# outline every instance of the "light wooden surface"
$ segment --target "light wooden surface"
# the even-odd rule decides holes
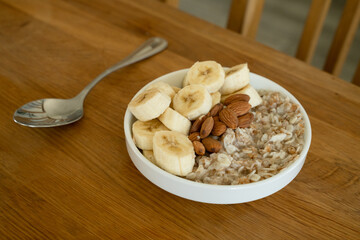
[[[234,31],[238,32],[244,36],[254,39],[256,38],[257,31],[260,21],[265,0],[232,0],[227,24],[227,28]]]
[[[0,0],[0,135],[0,239],[359,239],[360,225],[360,161],[360,88],[237,34],[202,21],[156,1],[142,0],[131,1],[125,0],[92,1]],[[286,88],[297,97],[309,114],[313,132],[313,140],[305,165],[294,181],[277,193],[266,198],[245,204],[227,205],[214,205],[195,202],[177,197],[158,188],[141,175],[132,163],[126,151],[123,127],[124,112],[132,96],[148,82],[168,72],[189,67],[195,60],[216,60],[226,67],[248,61],[251,71],[273,80]],[[16,108],[29,101],[46,97],[70,98],[76,94],[99,73],[128,54],[138,45],[151,36],[165,37],[169,42],[168,50],[152,58],[114,73],[102,81],[89,95],[85,103],[85,116],[80,122],[59,128],[33,129],[20,126],[12,122],[12,115]]]
[[[311,63],[322,29],[328,11],[332,0],[312,0],[312,2],[308,14],[297,50],[296,57],[297,58],[306,62]]]

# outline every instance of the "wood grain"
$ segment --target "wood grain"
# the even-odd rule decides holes
[[[335,35],[328,53],[324,67],[324,70],[337,76],[341,73],[342,67],[345,62],[348,52],[350,48],[360,21],[360,0],[347,0],[339,23],[335,33]]]
[[[308,14],[297,50],[296,57],[297,58],[306,62],[311,63],[322,29],[328,11],[332,0],[312,0],[312,2]]]
[[[160,0],[160,2],[163,2],[169,5],[174,7],[178,7],[179,3],[179,1],[177,0]]]
[[[353,83],[359,86],[360,86],[360,60],[359,60],[355,73],[353,77],[352,82]]]
[[[234,33],[193,17],[157,1],[139,0],[134,1],[120,0],[100,1],[0,0],[0,9],[0,123],[0,238],[9,239],[258,239],[359,239],[360,205],[360,165],[358,157],[360,153],[360,88],[281,53]],[[126,151],[123,127],[123,117],[128,103],[135,93],[148,82],[166,73],[191,66],[195,61],[213,59],[227,67],[247,61],[251,71],[269,78],[283,86],[297,97],[310,116],[313,132],[313,140],[305,165],[295,180],[279,192],[264,199],[244,204],[226,205],[203,204],[180,198],[158,188],[141,175],[132,163]],[[12,122],[12,115],[16,108],[29,101],[45,97],[71,98],[103,70],[124,57],[150,36],[162,36],[170,42],[168,50],[147,60],[114,73],[107,77],[89,94],[85,104],[85,115],[82,120],[69,126],[47,129],[33,129],[20,126]]]
[[[227,28],[234,31],[238,32],[244,36],[254,39],[256,38],[257,31],[260,21],[265,0],[232,0],[227,24]]]

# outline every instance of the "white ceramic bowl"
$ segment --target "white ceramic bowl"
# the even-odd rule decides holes
[[[240,185],[214,185],[195,182],[173,175],[165,171],[153,164],[145,158],[135,145],[132,139],[132,135],[131,128],[135,118],[127,108],[124,119],[124,127],[127,149],[130,156],[134,164],[137,168],[146,178],[159,187],[175,195],[188,199],[201,202],[219,204],[232,204],[252,201],[266,197],[278,191],[284,187],[294,179],[301,169],[303,165],[311,143],[311,125],[307,114],[297,99],[281,86],[275,83],[270,80],[251,72],[250,77],[250,84],[256,89],[266,89],[280,92],[288,96],[294,102],[300,105],[301,113],[303,114],[305,123],[305,142],[303,150],[298,159],[285,169],[276,175],[267,179],[252,183]],[[147,88],[147,86],[154,82],[163,81],[175,86],[181,87],[182,81],[188,69],[184,69],[167,74],[156,79],[142,88],[134,97]]]

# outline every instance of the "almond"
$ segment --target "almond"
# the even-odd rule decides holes
[[[237,126],[240,128],[246,128],[250,127],[250,123],[246,122],[247,123],[243,123]]]
[[[201,138],[205,138],[210,135],[211,132],[213,128],[214,122],[213,118],[211,116],[207,118],[206,119],[203,123],[200,130],[200,136]]]
[[[219,116],[214,116],[213,118],[215,123],[215,121],[220,121]]]
[[[204,155],[206,151],[204,146],[201,142],[197,141],[193,141],[193,144],[194,150],[196,154],[201,156]]]
[[[198,117],[194,122],[191,127],[189,132],[191,133],[194,132],[199,132],[203,122],[204,122],[206,118],[205,115],[201,115],[203,116]]]
[[[221,143],[218,141],[210,137],[209,137],[202,139],[202,142],[205,148],[208,152],[214,153],[219,152],[222,147]]]
[[[236,101],[243,101],[247,102],[251,99],[250,98],[248,95],[244,94],[236,94],[232,95],[228,97],[224,100],[224,105],[228,105],[233,102]]]
[[[246,128],[249,127],[254,118],[254,115],[250,112],[242,116],[238,117],[238,127],[242,128]]]
[[[188,137],[192,142],[195,141],[200,140],[200,133],[198,132],[195,132],[191,133]]]
[[[225,108],[219,113],[219,118],[221,122],[222,122],[228,127],[233,129],[237,128],[238,124],[238,120],[236,115],[231,109]]]
[[[251,105],[247,102],[243,101],[234,101],[228,105],[227,108],[231,109],[237,116],[238,117],[245,114],[251,109]]]
[[[211,134],[215,136],[220,136],[225,132],[227,128],[225,124],[219,121],[214,121],[214,124]]]
[[[217,103],[219,104],[214,105],[210,111],[210,115],[214,117],[214,116],[218,115],[218,114],[223,108],[223,104],[221,103]]]

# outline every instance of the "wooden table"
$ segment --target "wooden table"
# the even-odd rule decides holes
[[[31,0],[0,0],[0,103],[0,239],[7,239],[360,239],[360,234],[360,88],[274,50],[157,2],[146,0],[69,1]],[[282,85],[298,98],[309,114],[313,130],[313,139],[306,163],[296,179],[279,192],[264,199],[244,204],[218,205],[199,203],[177,197],[153,185],[136,169],[126,151],[123,127],[124,112],[130,99],[146,83],[166,73],[191,66],[196,60],[215,60],[225,66],[248,62],[252,72],[262,75]],[[13,112],[28,101],[47,97],[68,98],[74,96],[99,73],[125,56],[150,36],[161,36],[169,41],[168,50],[152,58],[112,74],[95,87],[86,100],[84,119],[74,124],[58,128],[34,129],[18,125],[12,121]]]

